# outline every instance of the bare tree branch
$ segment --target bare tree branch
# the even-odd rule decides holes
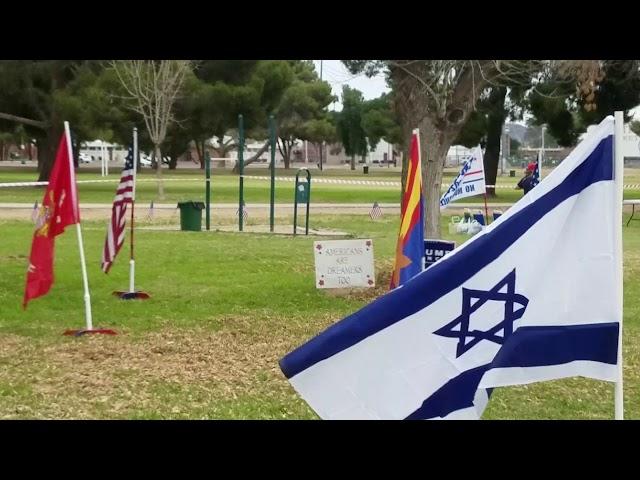
[[[162,159],[160,147],[164,141],[167,133],[168,127],[175,119],[173,115],[173,107],[180,91],[187,73],[192,67],[192,62],[183,60],[130,60],[128,61],[111,61],[110,65],[127,95],[124,100],[128,100],[129,108],[142,116],[150,138],[154,146],[154,153],[157,164],[158,185],[160,199],[164,196],[161,178]]]
[[[46,129],[48,125],[46,122],[34,120],[6,113],[0,112],[0,119],[3,119],[32,126],[43,129]]]

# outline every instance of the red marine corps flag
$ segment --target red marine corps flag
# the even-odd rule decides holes
[[[36,224],[29,261],[23,305],[25,310],[29,301],[48,293],[54,281],[53,265],[54,257],[55,237],[63,233],[67,226],[76,224],[84,291],[84,297],[86,329],[65,331],[65,335],[83,335],[87,333],[102,333],[116,335],[113,330],[93,328],[90,296],[80,221],[79,206],[73,159],[69,124],[65,121],[65,132],[61,139],[55,160],[44,197],[36,219]]]
[[[35,221],[36,226],[33,238],[26,283],[23,305],[25,309],[30,300],[47,294],[53,284],[54,278],[53,270],[55,237],[63,233],[66,226],[75,224],[79,222],[79,213],[73,165],[70,161],[70,149],[67,143],[67,136],[63,134],[59,146],[46,191]]]

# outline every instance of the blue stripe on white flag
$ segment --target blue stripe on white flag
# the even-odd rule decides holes
[[[476,238],[473,242],[446,261],[439,262],[415,277],[398,289],[392,291],[330,328],[289,354],[280,361],[280,366],[286,377],[290,378],[312,366],[354,345],[388,327],[425,308],[443,296],[460,286],[479,271],[494,261],[536,223],[564,201],[576,195],[595,183],[613,179],[613,136],[609,135],[598,143],[583,162],[572,171],[560,184],[495,227],[485,235]]]
[[[616,322],[609,323],[552,327],[521,327],[514,332],[490,364],[483,365],[464,372],[449,381],[423,402],[422,406],[408,416],[407,419],[426,419],[444,417],[455,411],[473,406],[474,396],[483,375],[492,368],[529,367],[559,365],[581,360],[598,362],[615,365],[617,361],[617,341],[620,325]]]

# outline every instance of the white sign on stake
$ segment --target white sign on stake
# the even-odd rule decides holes
[[[316,288],[338,288],[375,287],[374,257],[373,252],[373,243],[371,239],[353,240],[315,241],[314,246],[316,277]]]

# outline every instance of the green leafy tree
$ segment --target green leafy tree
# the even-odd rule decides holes
[[[605,60],[597,62],[598,69],[597,83],[589,80],[582,80],[577,86],[556,75],[549,76],[527,95],[528,107],[534,117],[532,123],[536,125],[545,125],[549,134],[555,138],[560,146],[567,147],[575,145],[588,126],[602,121],[606,116],[611,115],[617,110],[625,111],[625,121],[629,120],[628,111],[640,104],[640,60]]]
[[[357,155],[365,157],[368,150],[367,138],[363,124],[363,116],[365,109],[365,101],[361,92],[344,84],[342,95],[342,110],[338,113],[336,126],[338,135],[344,148],[345,154],[351,158],[351,170],[355,170],[355,158]]]
[[[286,89],[293,82],[294,74],[289,61],[267,60],[257,61],[219,60],[196,61],[195,78],[187,88],[189,92],[181,108],[183,113],[185,127],[192,133],[200,158],[203,158],[204,141],[213,136],[216,140],[217,157],[226,157],[228,153],[237,147],[238,141],[237,135],[238,115],[242,113],[247,138],[265,141],[262,148],[252,157],[245,160],[245,165],[255,162],[268,148],[267,133],[268,116],[275,111]],[[233,170],[238,170],[238,164]],[[231,135],[231,139],[224,138]]]
[[[92,82],[103,67],[100,62],[84,60],[69,61],[63,60],[8,60],[0,62],[0,130],[11,131],[17,123],[23,125],[28,138],[35,138],[38,149],[38,168],[40,181],[47,181],[64,128],[63,121],[69,121],[72,129],[72,138],[76,148],[82,140],[87,140],[100,131],[99,119],[94,109],[100,97],[92,87]]]
[[[380,141],[383,140],[390,144],[394,145],[402,143],[402,130],[391,106],[390,95],[384,94],[379,97],[366,102],[364,106],[361,122],[371,150],[375,149]]]
[[[311,61],[292,61],[290,65],[294,74],[295,78],[284,92],[278,104],[274,109],[277,122],[277,143],[286,169],[290,168],[292,150],[299,140],[307,140],[315,142],[327,141],[335,136],[334,129],[326,109],[334,99],[329,84],[318,79]]]

